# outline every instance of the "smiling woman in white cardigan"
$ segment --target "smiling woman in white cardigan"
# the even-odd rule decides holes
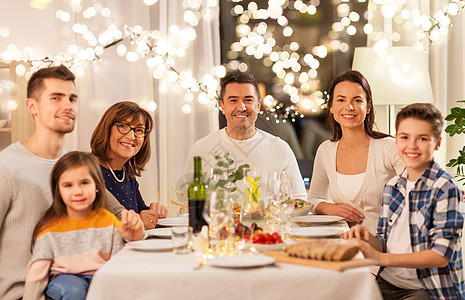
[[[340,75],[333,80],[330,87],[328,107],[329,107],[329,117],[333,130],[333,137],[320,145],[316,154],[312,179],[308,197],[309,201],[314,204],[313,213],[340,216],[350,224],[363,223],[373,235],[376,231],[377,222],[381,208],[381,202],[384,185],[391,178],[403,171],[404,165],[397,153],[394,139],[389,135],[373,130],[374,124],[374,113],[371,89],[365,77],[357,71],[350,70]]]

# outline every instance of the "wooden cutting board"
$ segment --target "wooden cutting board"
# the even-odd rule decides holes
[[[321,268],[332,269],[332,270],[341,271],[352,268],[375,265],[375,260],[371,259],[353,259],[346,261],[342,261],[338,262],[334,261],[326,261],[320,260],[306,259],[295,257],[290,257],[287,253],[279,251],[268,251],[263,254],[271,256],[278,262],[296,264],[309,266]]]

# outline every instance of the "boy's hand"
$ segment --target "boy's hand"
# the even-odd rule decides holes
[[[144,230],[142,221],[139,215],[135,211],[131,210],[128,211],[124,209],[121,213],[121,221],[120,232],[123,239],[130,241],[139,240],[144,237]]]
[[[353,240],[351,239],[363,240],[367,242],[369,242],[370,238],[370,234],[366,227],[364,226],[359,225],[355,225],[348,231],[342,234],[341,237],[342,239]]]
[[[378,251],[369,244],[369,243],[362,240],[356,240],[360,249],[366,258],[376,259],[376,264],[380,266],[386,266],[383,262],[384,253]]]

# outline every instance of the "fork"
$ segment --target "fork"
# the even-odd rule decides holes
[[[198,270],[203,266],[207,264],[206,260],[202,258],[198,264],[194,266],[193,270],[194,268],[194,270]]]

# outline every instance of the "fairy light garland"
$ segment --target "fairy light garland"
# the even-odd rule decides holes
[[[268,9],[259,8],[256,2],[250,2],[246,5],[239,1],[232,1],[237,3],[230,12],[239,19],[236,28],[237,41],[232,44],[228,56],[232,60],[229,64],[230,68],[248,69],[246,65],[238,60],[241,55],[248,55],[260,60],[275,73],[278,83],[283,84],[283,91],[290,97],[290,101],[307,113],[316,113],[325,107],[328,93],[319,91],[318,70],[321,60],[325,59],[329,52],[339,51],[343,53],[350,50],[349,45],[341,40],[343,34],[351,36],[361,32],[357,29],[360,19],[371,20],[375,9],[380,9],[384,17],[392,18],[397,25],[405,22],[406,28],[411,25],[419,27],[417,47],[424,50],[424,40],[433,44],[438,41],[441,35],[446,35],[451,24],[450,17],[461,13],[465,8],[465,0],[452,0],[439,11],[432,16],[422,15],[418,9],[410,10],[403,8],[407,0],[374,0],[368,6],[368,10],[362,15],[353,10],[355,0],[342,0],[338,2],[334,2],[339,20],[333,23],[328,34],[329,41],[324,44],[315,46],[311,49],[311,53],[299,54],[299,44],[294,41],[285,45],[277,45],[273,34],[277,34],[275,28],[281,28],[283,36],[290,38],[293,34],[293,30],[284,14],[284,9],[296,11],[312,15],[317,13],[320,1],[283,1],[277,0],[268,2]],[[375,47],[381,54],[389,44],[383,31],[377,31],[370,23],[363,25],[363,33],[367,34],[376,42]],[[400,33],[394,31],[389,38],[396,43],[401,39]],[[277,25],[269,25],[263,21],[275,18]],[[270,112],[282,104],[274,101],[276,106]],[[273,117],[281,119],[281,115],[276,113]],[[368,0],[356,0],[361,4]],[[253,19],[257,24],[250,24]]]
[[[248,66],[238,60],[240,54],[248,55],[260,60],[275,73],[277,83],[282,86],[282,91],[289,96],[291,105],[287,106],[273,99],[271,95],[267,95],[264,99],[263,112],[268,120],[274,119],[278,123],[289,119],[293,121],[304,116],[299,110],[309,113],[321,112],[325,105],[309,105],[308,101],[324,104],[324,100],[318,97],[322,92],[318,90],[319,86],[318,73],[319,59],[326,57],[327,52],[325,47],[315,49],[315,56],[308,54],[302,56],[298,52],[300,46],[295,40],[283,46],[278,45],[273,35],[281,33],[287,38],[291,38],[293,29],[284,13],[283,8],[297,10],[301,13],[315,14],[320,3],[318,0],[309,1],[305,4],[302,0],[286,4],[286,1],[277,0],[268,2],[268,8],[259,8],[256,2],[251,2],[245,7],[239,3],[234,6],[231,12],[239,20],[235,30],[238,41],[231,44],[231,50],[227,53],[230,59],[229,68],[245,71]],[[276,25],[270,25],[262,20],[272,19],[276,20]],[[276,32],[276,28],[281,28],[280,33]],[[251,21],[255,21],[257,24],[251,25]]]
[[[268,95],[264,100],[264,109],[261,113],[279,122],[291,121],[303,116],[298,110],[307,113],[316,113],[325,107],[327,93],[319,90],[318,69],[322,60],[326,58],[330,51],[348,52],[349,46],[338,38],[341,34],[354,35],[359,32],[356,25],[362,18],[371,19],[376,5],[380,6],[383,14],[392,17],[393,22],[407,26],[413,25],[419,28],[416,46],[424,50],[424,41],[433,44],[448,33],[448,27],[452,26],[451,17],[461,13],[465,8],[465,0],[452,0],[431,16],[423,15],[417,10],[409,10],[402,8],[407,0],[374,0],[368,6],[368,10],[362,15],[354,11],[349,0],[344,0],[337,4],[336,9],[339,20],[332,24],[332,29],[328,34],[329,42],[313,47],[310,53],[299,54],[300,46],[295,40],[285,45],[277,45],[276,40],[273,36],[276,28],[281,28],[283,36],[292,39],[293,29],[284,13],[285,9],[291,10],[304,14],[315,15],[318,11],[320,0],[297,1],[274,0],[268,2],[268,8],[260,8],[253,0],[245,7],[240,0],[232,0],[236,3],[231,13],[239,19],[236,31],[239,41],[232,43],[228,56],[231,60],[227,67],[231,69],[247,70],[248,66],[236,58],[243,54],[259,59],[276,74],[276,81],[282,84],[283,92],[288,95],[292,104],[286,107]],[[168,84],[162,83],[159,87],[159,93],[167,93],[169,84],[178,83],[186,91],[182,111],[188,114],[191,110],[190,104],[196,97],[199,103],[216,103],[218,80],[226,74],[226,66],[216,66],[211,73],[204,76],[199,82],[186,71],[180,71],[175,68],[176,59],[184,57],[191,42],[196,39],[195,28],[203,17],[207,22],[213,20],[215,7],[219,0],[183,0],[184,13],[183,18],[188,26],[182,29],[175,25],[170,27],[168,35],[162,36],[161,32],[143,30],[141,26],[124,26],[121,30],[115,25],[111,25],[98,36],[83,24],[76,23],[71,27],[73,32],[86,41],[90,47],[80,47],[71,44],[67,50],[57,55],[34,60],[29,57],[33,50],[28,47],[21,50],[12,45],[0,52],[0,60],[8,63],[14,61],[24,62],[16,67],[17,76],[29,76],[37,69],[54,65],[65,64],[79,77],[84,76],[89,63],[101,62],[103,54],[111,48],[115,48],[118,55],[123,56],[130,62],[144,59],[154,78],[159,79],[166,76]],[[80,13],[86,21],[98,17],[109,18],[112,13],[110,9],[98,3],[84,8],[82,0],[70,0],[71,13],[60,9],[55,12],[56,19],[68,24],[73,14]],[[378,30],[369,24],[365,24],[362,31],[375,41],[378,50],[387,47],[384,32]],[[35,0],[30,3],[41,9],[46,7],[50,0]],[[5,27],[0,27],[0,39],[10,37],[10,31]],[[393,32],[390,38],[395,42],[401,39],[399,32]],[[141,0],[147,5],[155,5],[159,0]],[[269,25],[263,21],[270,19],[275,20],[276,25]],[[157,103],[148,103],[149,107],[154,110]],[[250,25],[251,20],[257,24]]]
[[[77,77],[83,77],[89,63],[102,61],[103,54],[111,48],[116,48],[117,55],[125,57],[127,61],[132,62],[144,59],[154,78],[159,79],[166,76],[168,83],[162,83],[159,87],[160,93],[167,93],[169,84],[178,83],[186,92],[184,98],[186,102],[182,109],[185,114],[191,111],[189,103],[197,96],[198,102],[202,104],[217,104],[217,94],[218,78],[224,77],[227,69],[223,66],[214,67],[211,74],[206,74],[202,77],[202,81],[198,81],[187,71],[178,71],[175,67],[176,59],[184,57],[188,48],[196,38],[195,29],[190,26],[182,29],[175,25],[170,26],[168,35],[162,35],[158,30],[148,31],[138,25],[131,27],[124,25],[123,29],[119,29],[116,25],[112,24],[98,35],[91,31],[85,24],[76,23],[71,26],[72,31],[88,43],[89,47],[80,47],[74,44],[70,45],[67,53],[63,52],[55,56],[47,56],[41,59],[30,59],[31,48],[21,51],[13,45],[8,46],[6,50],[0,53],[0,59],[8,63],[15,61],[23,62],[16,67],[16,75],[30,77],[32,73],[41,68],[63,64],[69,67]],[[107,17],[111,16],[111,11],[98,3],[86,8],[81,6],[81,0],[71,0],[70,4],[74,13],[81,12],[85,20],[98,16]],[[202,1],[196,1],[201,4],[197,8],[208,12],[206,17],[213,18],[211,11],[217,3],[215,1],[209,0],[206,5],[206,9],[202,8]],[[56,18],[64,23],[70,22],[70,13],[63,10],[57,10],[55,14]],[[156,103],[151,100],[147,105],[148,110],[156,110]],[[5,30],[0,27],[0,33],[2,37]],[[188,4],[192,5],[195,1],[190,0]],[[190,20],[190,24],[197,25],[194,21]]]
[[[465,1],[458,1],[456,0],[444,5],[443,8],[434,14],[434,16],[427,16],[428,20],[425,20],[425,16],[419,17],[422,18],[421,30],[418,33],[417,37],[420,41],[427,40],[432,44],[440,40],[440,36],[444,36],[448,34],[448,27],[452,26],[452,21],[451,23],[450,17],[460,14],[465,10]]]

